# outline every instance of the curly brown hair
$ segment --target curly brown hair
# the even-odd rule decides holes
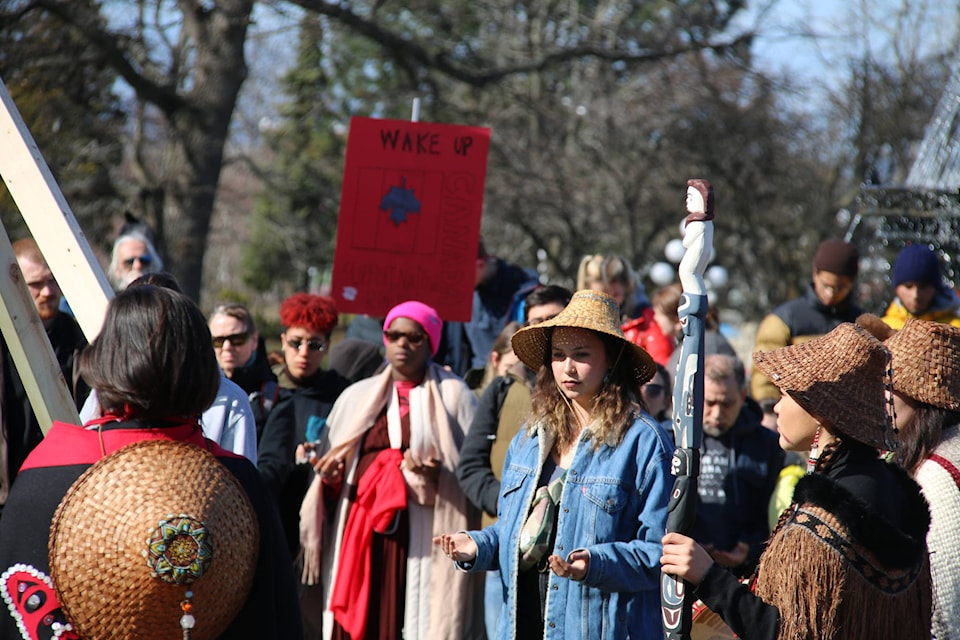
[[[612,447],[619,444],[632,423],[631,414],[638,406],[645,408],[630,366],[621,355],[626,345],[624,341],[593,331],[603,342],[608,363],[613,363],[600,390],[594,399],[591,413],[593,417],[589,437],[595,449],[605,444]],[[553,435],[560,450],[565,450],[574,444],[577,437],[576,420],[570,402],[558,387],[551,366],[551,350],[546,349],[544,365],[540,369],[531,399],[532,409],[529,423],[531,431],[542,425],[547,433]],[[554,328],[549,328],[551,342]]]

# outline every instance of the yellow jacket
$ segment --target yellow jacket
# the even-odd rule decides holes
[[[914,318],[922,320],[932,321],[951,325],[960,328],[960,315],[958,315],[958,307],[955,299],[953,304],[928,311],[924,314],[916,315],[911,314],[896,297],[888,307],[882,319],[887,325],[896,330],[902,329],[907,320]],[[939,295],[934,304],[941,299]]]

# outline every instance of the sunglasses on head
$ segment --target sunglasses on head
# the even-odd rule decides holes
[[[384,330],[383,333],[384,337],[390,342],[396,342],[402,338],[406,338],[407,342],[412,346],[418,346],[427,338],[426,334],[419,332],[404,332],[396,330]]]
[[[239,346],[246,343],[250,338],[250,333],[246,332],[239,333],[225,336],[216,336],[212,338],[213,346],[216,348],[222,348],[225,342],[229,341],[232,346]]]
[[[326,345],[322,340],[316,339],[304,340],[297,338],[299,339],[290,339],[286,340],[286,345],[290,348],[296,351],[300,351],[302,346],[305,344],[309,352],[321,352],[326,349]]]
[[[142,265],[146,266],[151,264],[153,260],[152,256],[145,254],[145,255],[128,258],[123,260],[123,264],[127,267],[132,267],[136,261],[139,261]]]

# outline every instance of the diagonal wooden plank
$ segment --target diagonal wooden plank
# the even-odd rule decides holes
[[[42,430],[45,435],[52,421],[57,420],[80,425],[79,416],[57,360],[24,280],[5,229],[0,224],[0,299],[0,328]]]
[[[113,290],[42,155],[18,111],[5,85],[0,79],[0,156],[0,174],[57,281],[88,341],[92,340],[99,332],[108,302],[113,296]]]
[[[0,174],[72,309],[89,342],[100,330],[108,302],[113,292],[62,193],[4,84],[0,79]],[[78,413],[17,262],[6,230],[0,227],[0,327],[42,431],[46,434],[53,419],[78,424]]]

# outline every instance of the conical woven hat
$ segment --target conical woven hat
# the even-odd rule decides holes
[[[104,638],[183,639],[181,604],[192,590],[192,611],[197,624],[191,631],[193,640],[218,638],[241,609],[252,585],[258,555],[259,533],[256,515],[240,483],[211,453],[192,444],[170,441],[142,441],[127,446],[101,459],[77,479],[61,502],[54,517],[49,540],[51,577],[62,609],[78,635],[87,640]]]
[[[829,333],[812,340],[766,352],[753,353],[753,359],[758,369],[783,391],[787,393],[811,415],[852,439],[879,449],[894,449],[897,445],[891,421],[886,409],[885,382],[889,369],[889,351],[863,327],[850,323],[843,323]]]
[[[920,402],[953,411],[960,411],[960,329],[946,324],[930,321],[912,319],[883,343],[890,350],[893,360],[893,386],[894,390]]]
[[[611,296],[594,290],[580,290],[574,294],[566,307],[553,319],[521,329],[515,333],[511,341],[514,352],[531,370],[538,371],[547,361],[547,353],[550,348],[550,336],[554,327],[566,327],[587,329],[619,339],[624,345],[621,357],[629,367],[633,377],[639,386],[650,380],[656,372],[655,362],[646,350],[625,338],[620,325],[619,305]]]

